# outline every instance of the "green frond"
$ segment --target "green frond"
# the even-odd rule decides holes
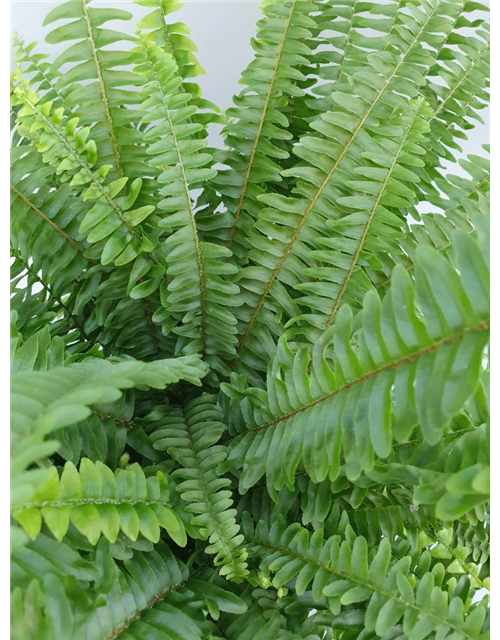
[[[55,172],[53,167],[40,163],[38,153],[31,147],[23,145],[13,149],[12,156],[10,194],[11,192],[11,240],[13,245],[20,250],[26,260],[31,257],[36,263],[39,256],[46,260],[43,249],[44,243],[50,243],[52,252],[52,261],[60,261],[60,269],[68,280],[75,280],[88,262],[89,269],[93,264],[92,260],[83,259],[87,246],[78,243],[78,225],[75,217],[68,218],[69,199],[73,192],[67,183],[55,186]],[[49,270],[41,263],[40,268],[44,272]],[[68,265],[70,269],[66,272]]]
[[[461,1],[461,12],[455,17],[455,27],[441,48],[436,64],[430,69],[428,82],[423,89],[423,93],[433,109],[433,114],[430,119],[431,130],[430,147],[425,158],[426,165],[421,188],[426,196],[433,193],[433,180],[440,177],[438,169],[443,159],[455,162],[461,149],[459,140],[467,139],[469,131],[475,127],[475,122],[484,122],[478,112],[486,106],[489,98],[489,60],[490,36],[487,18],[488,7],[480,3],[473,3]],[[468,16],[474,13],[473,20]]]
[[[349,180],[359,180],[354,168],[389,168],[385,150],[379,146],[378,134],[385,147],[388,137],[401,135],[401,129],[384,129],[388,119],[407,110],[407,101],[418,95],[420,86],[425,82],[425,75],[437,56],[437,47],[454,25],[447,15],[456,11],[454,3],[425,1],[417,12],[418,30],[397,22],[391,34],[390,43],[383,52],[368,55],[365,70],[350,77],[348,83],[340,83],[332,97],[335,109],[322,115],[311,127],[317,133],[303,138],[294,151],[301,161],[282,175],[298,180],[293,198],[271,194],[260,198],[271,207],[263,209],[249,239],[252,249],[249,254],[250,264],[241,269],[237,280],[245,303],[238,313],[240,339],[238,345],[239,360],[233,366],[256,382],[255,370],[265,370],[274,333],[283,333],[283,323],[276,325],[277,313],[291,319],[300,314],[289,289],[304,280],[303,270],[315,265],[311,258],[311,249],[322,249],[325,238],[331,235],[326,224],[331,208],[344,194],[344,185]],[[373,198],[367,203],[366,195],[362,190],[362,199],[347,200],[347,214],[363,206],[373,207]],[[405,156],[406,165],[423,164],[417,157],[421,151],[417,144],[415,151]],[[394,190],[406,197],[409,191],[394,178]],[[436,33],[431,46],[427,46],[428,32]],[[262,352],[262,362],[255,356]]]
[[[18,609],[16,619],[18,630],[14,637],[19,640],[37,637],[47,640],[63,640],[70,632],[72,637],[82,639],[136,638],[135,631],[149,632],[149,637],[160,638],[180,624],[191,634],[186,637],[199,639],[200,635],[194,631],[198,629],[183,612],[174,612],[172,607],[164,602],[168,595],[183,587],[189,577],[189,572],[184,564],[176,559],[166,544],[160,541],[155,550],[146,553],[132,552],[122,567],[112,558],[108,545],[99,545],[96,556],[99,575],[91,577],[96,587],[87,592],[65,589],[64,576],[57,567],[51,567],[52,572],[33,581],[28,588],[24,602],[20,599],[13,605]],[[71,605],[72,615],[65,618],[63,627],[57,613]],[[36,600],[30,595],[34,590],[38,596]],[[30,616],[30,609],[36,616],[35,621]],[[15,562],[23,559],[13,558]]]
[[[66,577],[68,582],[81,581],[84,585],[99,578],[99,570],[97,566],[82,555],[81,550],[74,548],[70,541],[64,542],[59,542],[49,535],[41,532],[34,540],[30,541],[24,546],[13,551],[10,558],[10,567],[13,580],[16,584],[24,589],[34,579],[42,581],[47,574],[54,574],[61,578]]]
[[[230,580],[240,582],[247,576],[245,548],[239,548],[243,540],[234,516],[236,512],[232,507],[231,491],[226,488],[231,484],[228,478],[220,477],[216,469],[227,456],[225,447],[217,444],[225,430],[225,426],[221,420],[221,412],[214,403],[214,396],[203,395],[186,404],[184,408],[166,407],[155,410],[148,418],[152,423],[147,429],[152,432],[154,447],[159,450],[166,450],[182,467],[172,475],[183,480],[176,486],[189,511],[194,514],[192,524],[199,528],[204,539],[208,539],[210,543],[205,552],[216,555],[214,562],[220,569],[220,573]]]
[[[413,443],[411,447],[404,446],[389,459],[390,465],[377,464],[368,474],[373,481],[382,484],[390,484],[395,481],[403,481],[414,490],[413,502],[417,505],[436,505],[436,517],[443,521],[459,520],[465,524],[468,522],[480,531],[485,518],[484,496],[470,486],[460,499],[451,497],[449,487],[453,487],[456,479],[462,477],[473,479],[475,475],[487,462],[486,431],[484,423],[472,428],[460,429],[459,425],[462,420],[455,419],[454,430],[450,430],[437,445],[430,446],[420,442]],[[452,518],[446,515],[446,504],[459,503],[459,512]],[[464,498],[467,492],[468,499]]]
[[[94,403],[102,403],[116,400],[121,395],[118,390],[139,386],[143,390],[149,388],[161,389],[180,380],[186,380],[195,385],[201,385],[201,379],[207,374],[207,368],[198,355],[194,355],[146,363],[127,359],[110,361],[92,358],[87,361],[47,371],[19,371],[11,376],[12,389],[19,398],[19,415],[15,410],[14,417],[19,417],[19,426],[26,426],[26,420],[33,420],[36,427],[46,432],[61,428],[69,418],[77,419],[84,414],[89,415],[88,407]],[[44,385],[43,394],[37,398],[37,379],[40,385]],[[70,411],[61,411],[67,404],[76,411],[72,417]],[[31,405],[30,398],[37,403],[37,407]],[[27,404],[21,403],[24,397]],[[77,411],[76,406],[83,407]],[[59,383],[63,385],[58,388]]]
[[[425,445],[418,437],[402,444],[393,444],[391,454],[384,460],[377,460],[372,468],[353,480],[347,479],[345,460],[341,460],[338,477],[333,481],[326,479],[317,484],[302,469],[296,472],[294,490],[285,487],[278,492],[273,503],[263,484],[259,484],[250,490],[239,502],[239,510],[248,512],[254,520],[263,520],[270,524],[280,515],[290,522],[301,520],[305,526],[322,527],[328,532],[335,533],[350,525],[358,535],[362,535],[373,544],[379,541],[382,535],[393,543],[398,539],[408,539],[413,548],[418,549],[433,531],[446,525],[438,519],[444,515],[436,512],[436,504],[443,498],[440,508],[453,498],[446,490],[446,484],[452,476],[471,467],[485,469],[489,458],[488,429],[475,414],[475,399],[467,403],[465,410],[453,418],[441,441],[435,446]],[[458,515],[465,528],[471,527],[470,536],[480,535],[484,542],[484,527],[487,516],[484,506],[486,496],[477,491],[460,501],[463,510]]]
[[[94,461],[100,461],[114,469],[118,467],[121,459],[124,454],[129,430],[126,424],[132,424],[125,420],[121,420],[113,414],[113,416],[107,416],[95,410],[90,416],[74,425],[66,427],[58,432],[58,439],[60,443],[58,454],[66,461],[70,461],[76,464],[83,456],[89,457]]]
[[[286,595],[287,589],[278,590],[270,589],[268,583],[262,588],[255,588],[249,593],[245,593],[245,600],[248,604],[248,611],[236,618],[225,616],[221,617],[221,621],[218,625],[219,635],[214,635],[218,640],[228,638],[232,640],[264,640],[268,638],[277,638],[281,640],[320,640],[324,638],[332,638],[328,630],[331,619],[327,621],[318,621],[316,615],[307,610],[307,604],[302,605]]]
[[[487,610],[482,604],[471,604],[467,597],[468,593],[456,589],[450,593],[442,583],[438,566],[433,570],[422,569],[413,575],[411,558],[407,556],[396,560],[391,557],[391,546],[385,538],[377,548],[370,549],[365,538],[348,535],[343,541],[338,535],[324,540],[320,528],[312,534],[296,523],[286,528],[279,520],[270,530],[261,521],[252,536],[253,544],[252,553],[263,557],[262,567],[272,574],[272,585],[279,587],[293,583],[293,587],[300,596],[310,587],[313,599],[321,605],[326,606],[337,616],[351,617],[351,624],[360,631],[375,632],[377,637],[385,637],[399,622],[401,631],[411,640],[436,631],[445,636],[450,633],[460,639],[487,638],[486,624]],[[355,610],[347,608],[353,604],[357,605]]]
[[[305,294],[296,301],[307,313],[294,318],[294,324],[306,323],[323,330],[331,325],[343,302],[349,301],[353,309],[360,308],[365,293],[374,287],[360,267],[364,265],[376,267],[379,255],[394,252],[393,239],[403,238],[406,222],[400,212],[410,209],[416,201],[414,186],[419,177],[407,167],[419,162],[417,156],[425,155],[428,127],[424,117],[431,111],[418,99],[408,114],[391,120],[384,126],[388,129],[394,127],[392,136],[385,141],[384,166],[362,166],[354,169],[355,179],[344,183],[344,194],[331,209],[327,225],[334,233],[321,241],[322,248],[310,254],[320,266],[304,269],[304,274],[314,280],[300,283],[295,288]]]
[[[161,389],[182,379],[198,385],[207,370],[196,355],[182,358],[145,363],[131,360],[113,363],[100,359],[92,359],[88,361],[46,371],[19,371],[11,375],[11,508],[16,509],[29,500],[38,486],[49,477],[50,469],[42,465],[38,468],[33,468],[34,463],[40,463],[58,449],[59,444],[56,439],[46,440],[48,434],[57,439],[56,431],[90,416],[92,405],[114,401],[121,396],[121,390],[133,387]]]
[[[95,306],[87,317],[87,324],[91,329],[100,328],[99,340],[106,352],[112,355],[126,354],[138,359],[153,360],[161,356],[173,354],[175,342],[170,335],[163,335],[161,326],[155,324],[154,319],[156,313],[163,309],[159,292],[150,293],[147,297],[140,297],[141,290],[131,293],[136,287],[140,287],[141,269],[145,263],[150,264],[140,256],[135,263],[112,271],[107,278],[90,282],[81,295],[81,303],[90,298],[95,299]]]
[[[139,103],[136,87],[144,82],[142,77],[120,67],[134,62],[130,49],[123,45],[134,40],[133,36],[103,26],[112,21],[128,21],[133,16],[129,12],[107,6],[97,8],[89,5],[89,0],[70,0],[55,7],[45,18],[44,26],[65,21],[47,34],[46,41],[51,44],[72,43],[53,62],[52,69],[57,71],[67,63],[71,65],[61,76],[55,87],[64,95],[65,108],[71,108],[83,125],[92,127],[92,137],[96,142],[99,165],[110,165],[112,177],[116,179],[132,173],[141,177],[148,175],[147,166],[144,162],[141,148],[142,138],[141,132],[132,125],[138,116],[132,108]],[[121,43],[109,50],[107,45]]]
[[[20,640],[38,637],[44,640],[54,639],[63,640],[63,629],[72,632],[73,628],[73,615],[71,611],[69,602],[60,579],[53,575],[48,574],[43,581],[43,589],[39,581],[32,581],[24,593],[20,586],[14,589],[11,599],[11,615],[14,621],[11,628],[11,637]]]
[[[475,464],[465,465],[457,471],[448,470],[441,473],[436,473],[434,478],[429,482],[418,487],[415,493],[415,502],[425,504],[436,504],[436,514],[441,520],[449,522],[460,518],[472,510],[488,502],[490,497],[489,479],[490,475],[488,447],[483,433],[483,442],[474,443],[474,438],[468,438],[467,444],[481,446],[481,461]]]
[[[305,94],[297,84],[307,78],[298,68],[302,65],[309,65],[312,52],[308,44],[317,23],[309,16],[318,8],[309,0],[282,0],[278,2],[269,2],[261,6],[265,16],[258,24],[257,38],[251,42],[256,55],[242,75],[240,82],[245,85],[245,89],[234,100],[236,106],[228,110],[228,116],[234,119],[225,129],[226,141],[229,151],[220,158],[230,168],[219,172],[213,184],[222,195],[225,204],[232,217],[232,225],[229,230],[228,245],[238,257],[244,255],[247,235],[260,210],[258,196],[266,192],[266,184],[282,181],[279,162],[289,156],[282,144],[292,137],[288,130],[289,122],[282,109],[290,99]]]
[[[483,569],[489,570],[490,546],[490,529],[489,524],[479,523],[480,526],[458,522],[454,524],[452,535],[447,537],[447,544],[457,551],[460,555],[465,557],[472,556],[472,561],[478,565],[481,565],[481,573],[487,573]]]
[[[490,27],[486,4],[469,0],[262,0],[251,60],[240,76],[241,89],[226,115],[203,96],[200,64],[180,0],[136,0],[138,20],[112,2],[62,0],[47,13],[47,54],[15,33],[11,95],[10,361],[11,365],[11,638],[24,640],[488,640],[490,575],[489,246],[490,167],[488,143],[479,154],[464,155],[462,144],[474,131],[489,100]],[[223,149],[208,146],[222,124]]]
[[[173,58],[147,38],[143,37],[137,55],[140,64],[138,68],[147,79],[142,95],[143,123],[151,125],[143,137],[149,145],[147,152],[151,157],[150,164],[161,172],[157,179],[161,186],[158,207],[165,214],[158,226],[170,233],[164,244],[169,282],[163,281],[160,287],[167,318],[173,317],[177,324],[171,329],[180,336],[177,352],[199,352],[206,355],[211,365],[220,355],[231,356],[234,352],[236,322],[229,308],[240,304],[236,296],[238,288],[224,279],[237,269],[223,260],[231,256],[230,250],[221,246],[201,241],[198,232],[192,195],[193,190],[201,187],[217,173],[211,168],[212,156],[203,152],[206,143],[193,135],[202,128],[201,124],[188,122],[188,118],[197,111],[197,107],[190,103],[190,94],[180,91],[181,78],[177,73]],[[161,278],[148,278],[140,287],[156,288]],[[141,270],[142,277],[149,275],[146,267]],[[159,322],[164,318],[157,313],[155,320]],[[219,370],[223,363],[214,363]]]
[[[72,312],[67,301],[56,294],[49,283],[33,266],[23,260],[18,252],[11,248],[11,309],[16,315],[16,329],[21,330],[27,339],[35,336],[48,326],[54,335],[61,333],[69,340],[74,339],[87,340],[88,338],[82,325],[79,320]]]
[[[158,243],[157,219],[152,215],[155,205],[134,206],[141,193],[142,179],[136,178],[131,184],[127,194],[123,196],[123,189],[129,179],[108,180],[109,164],[96,169],[96,146],[93,140],[88,140],[89,127],[78,128],[78,117],[64,121],[61,108],[51,112],[51,102],[38,106],[38,97],[28,89],[19,86],[16,90],[17,101],[24,105],[18,115],[21,130],[31,136],[45,162],[56,169],[56,175],[60,175],[72,187],[76,187],[82,191],[83,200],[94,204],[78,212],[79,234],[86,234],[86,239],[96,250],[91,254],[103,265],[113,265],[127,268],[115,270],[104,282],[97,276],[89,279],[88,286],[77,302],[83,303],[104,289],[105,299],[101,309],[96,308],[96,314],[109,313],[113,290],[117,293],[119,305],[128,307],[129,314],[121,316],[121,321],[128,324],[126,330],[121,332],[116,347],[133,331],[136,342],[137,324],[131,324],[132,317],[137,315],[141,328],[147,328],[146,336],[151,333],[153,342],[146,351],[133,353],[139,357],[149,356],[152,351],[158,351],[158,339],[155,335],[154,321],[156,312],[161,311],[161,319],[165,322],[165,306],[167,302],[155,292],[168,278],[164,265],[163,249]],[[93,324],[93,329],[111,320],[109,315],[103,320]],[[98,337],[101,344],[107,344],[110,340],[105,334]],[[124,299],[128,295],[141,303],[134,304]],[[114,313],[119,312],[121,308],[115,306]],[[147,272],[149,279],[142,281]],[[144,334],[139,340],[144,341]],[[117,288],[118,280],[121,286]]]
[[[283,337],[269,372],[266,404],[256,407],[252,426],[233,448],[229,459],[232,464],[243,467],[239,485],[244,490],[254,485],[264,474],[271,495],[285,485],[293,489],[297,466],[301,460],[307,473],[315,482],[338,477],[341,452],[345,456],[347,477],[354,479],[373,466],[375,459],[388,457],[393,442],[407,442],[417,428],[424,442],[432,446],[441,440],[444,428],[474,392],[479,382],[483,352],[488,336],[488,268],[477,242],[472,237],[456,231],[454,235],[457,267],[461,273],[460,280],[454,267],[430,247],[418,247],[414,285],[404,268],[394,268],[390,287],[382,302],[373,290],[365,297],[363,309],[355,319],[347,304],[342,307],[335,322],[314,345],[311,356],[305,348],[291,349]],[[443,372],[453,371],[452,378]]]
[[[413,487],[389,489],[384,489],[382,484],[376,483],[372,487],[364,489],[356,486],[335,503],[324,524],[325,529],[332,532],[339,532],[345,530],[346,526],[351,526],[357,535],[362,535],[373,544],[378,543],[383,536],[395,544],[398,539],[406,539],[414,551],[430,544],[432,556],[442,558],[461,557],[463,561],[475,550],[471,544],[467,549],[467,553],[460,551],[456,553],[452,550],[445,556],[442,549],[436,549],[434,543],[442,539],[450,542],[454,539],[455,546],[463,546],[458,538],[454,537],[452,524],[445,523],[439,518],[441,514],[430,507],[415,504],[415,496],[419,490],[413,493]],[[479,527],[461,524],[466,530],[469,526],[474,537]],[[470,573],[463,567],[456,573]],[[484,531],[484,520],[480,528]],[[472,568],[471,577],[476,569]],[[477,584],[478,588],[485,584]]]
[[[170,494],[167,478],[159,471],[156,476],[146,477],[141,467],[137,464],[112,472],[105,464],[81,458],[78,471],[72,462],[67,462],[60,477],[55,467],[49,467],[47,474],[47,480],[37,488],[27,503],[21,505],[13,511],[13,516],[33,540],[40,532],[43,520],[56,539],[62,541],[72,523],[94,546],[102,535],[113,544],[121,531],[133,541],[140,535],[157,544],[160,538],[160,528],[164,529],[178,540],[182,539],[182,523],[171,509]]]
[[[401,250],[379,256],[384,267],[376,270],[368,269],[367,273],[378,291],[384,291],[389,283],[391,274],[395,264],[401,264],[412,274],[417,249],[420,244],[431,247],[451,259],[453,247],[453,233],[457,229],[469,235],[476,234],[481,226],[489,226],[489,211],[490,207],[489,190],[489,171],[470,162],[478,171],[478,177],[483,176],[476,181],[468,181],[461,177],[451,176],[441,181],[440,188],[446,191],[449,197],[445,199],[441,196],[438,201],[444,211],[444,215],[440,212],[423,214],[419,222],[410,224],[409,232],[398,241]]]
[[[219,583],[213,572],[202,567],[190,568],[173,554],[172,550],[162,541],[149,551],[131,550],[123,556],[114,545],[101,540],[97,546],[93,563],[87,561],[63,543],[58,543],[41,534],[36,541],[12,556],[12,568],[18,583],[28,586],[23,600],[18,589],[13,604],[13,613],[16,619],[13,638],[25,640],[34,637],[50,640],[67,638],[69,631],[77,640],[127,639],[148,637],[153,640],[172,637],[200,640],[217,627],[207,617],[209,612],[215,621],[222,614],[230,619],[245,612],[247,608],[245,601]],[[63,635],[57,635],[57,609],[51,608],[50,604],[57,605],[59,612],[63,606],[71,606],[72,614],[61,631]],[[79,585],[87,583],[86,591]],[[51,584],[57,587],[50,593]]]
[[[16,262],[12,272],[14,279],[18,274],[17,264],[37,279],[48,292],[51,299],[57,303],[68,321],[85,335],[82,318],[78,318],[73,309],[79,289],[87,277],[92,277],[94,261],[84,256],[88,245],[80,240],[77,218],[70,214],[73,193],[68,184],[57,184],[54,168],[43,164],[37,151],[26,144],[12,149],[11,180],[10,186],[11,200],[11,241]],[[20,313],[21,309],[16,299],[11,307]],[[25,325],[21,322],[20,328]]]
[[[53,329],[54,325],[59,325],[58,321],[52,320],[45,324],[42,329],[32,334],[19,332],[19,323],[16,311],[11,311],[11,373],[23,371],[45,371],[73,364],[89,358],[102,358],[104,354],[100,345],[91,343],[86,339],[82,338],[77,331],[66,325],[59,327],[62,335],[54,335]]]
[[[28,88],[20,86],[14,91],[18,104],[23,105],[18,116],[19,129],[32,139],[37,149],[42,155],[43,161],[56,169],[56,174],[71,186],[86,187],[83,192],[84,201],[93,200],[97,201],[82,220],[79,229],[80,233],[91,231],[87,237],[87,241],[92,244],[108,239],[102,250],[101,261],[103,265],[114,261],[118,265],[124,265],[135,259],[143,250],[150,253],[153,248],[148,240],[143,235],[140,225],[154,210],[155,206],[144,206],[136,209],[132,208],[140,192],[142,181],[138,177],[132,184],[127,195],[118,196],[127,183],[128,178],[121,178],[105,183],[112,165],[105,165],[95,169],[97,158],[97,149],[94,140],[87,140],[90,132],[89,126],[78,128],[79,121],[78,117],[63,121],[64,111],[59,108],[52,112],[51,102],[40,105],[38,96]],[[151,258],[156,264],[160,261],[153,254]]]
[[[402,3],[398,0],[391,0],[385,3],[371,2],[364,2],[360,0],[326,0],[321,18],[321,28],[327,33],[323,37],[324,42],[329,45],[328,49],[317,53],[316,58],[321,62],[318,73],[323,82],[313,88],[313,93],[319,96],[313,100],[309,99],[309,103],[318,111],[328,111],[332,105],[331,96],[338,82],[354,72],[364,70],[367,54],[383,51],[386,46],[386,37],[393,28]]]

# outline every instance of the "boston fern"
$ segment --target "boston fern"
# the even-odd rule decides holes
[[[16,36],[12,95],[12,330],[11,526],[12,636],[13,640],[356,640],[484,640],[489,637],[488,270],[489,172],[487,155],[463,157],[460,146],[488,100],[489,38],[487,8],[470,0],[265,0],[253,43],[254,57],[241,76],[242,90],[226,113],[204,98],[196,79],[203,73],[187,26],[171,15],[183,4],[178,0],[139,0],[137,29],[118,30],[131,13],[85,0],[58,3],[46,17],[47,38],[61,53],[50,58]],[[213,149],[207,134],[221,126],[225,144]]]

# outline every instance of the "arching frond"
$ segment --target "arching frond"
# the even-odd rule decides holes
[[[188,123],[188,119],[198,108],[190,102],[190,94],[180,91],[181,78],[177,73],[173,58],[147,38],[141,38],[142,48],[136,53],[141,63],[138,68],[148,79],[141,96],[145,99],[141,106],[145,114],[143,122],[152,125],[145,134],[145,139],[149,144],[148,153],[151,157],[150,164],[161,171],[158,177],[162,199],[157,206],[166,214],[158,225],[171,232],[165,242],[165,254],[170,282],[162,281],[161,276],[150,277],[135,289],[144,288],[149,292],[160,286],[165,302],[163,306],[168,309],[167,318],[173,316],[177,325],[173,330],[181,336],[178,347],[179,352],[202,352],[212,363],[218,355],[230,356],[234,351],[236,322],[229,308],[240,304],[236,297],[237,287],[224,279],[236,269],[223,260],[231,255],[229,250],[215,244],[201,241],[198,232],[192,195],[193,190],[201,187],[217,173],[211,168],[212,160],[210,154],[202,152],[206,144],[193,135],[203,127],[200,123]],[[149,276],[152,265],[141,266],[141,277]]]
[[[455,231],[457,263],[462,279],[458,278],[457,271],[438,253],[428,247],[418,247],[414,286],[404,269],[395,267],[390,288],[382,302],[373,291],[365,297],[363,308],[354,324],[349,306],[342,307],[334,324],[312,348],[312,359],[305,348],[292,351],[283,338],[269,371],[267,401],[255,410],[253,427],[232,450],[229,461],[244,468],[239,481],[243,490],[253,486],[265,472],[270,493],[286,485],[293,489],[295,472],[300,461],[311,478],[318,482],[326,478],[335,479],[338,475],[341,452],[345,456],[347,477],[356,478],[363,471],[371,468],[375,459],[388,457],[393,441],[406,442],[417,426],[423,440],[432,446],[441,440],[444,427],[474,392],[480,378],[482,354],[487,340],[489,322],[487,298],[488,268],[477,242],[470,236]],[[439,376],[440,384],[432,373],[441,368],[454,372],[453,377]]]
[[[241,76],[242,89],[225,115],[202,95],[201,67],[180,0],[136,0],[134,16],[111,2],[64,0],[48,10],[47,51],[15,35],[11,98],[11,638],[23,640],[489,640],[490,541],[489,434],[489,149],[465,156],[461,143],[473,132],[489,99],[489,25],[486,4],[469,0],[263,0],[251,60]],[[223,124],[224,149],[209,148],[217,126]]]
[[[249,255],[252,264],[240,270],[238,280],[245,303],[238,313],[240,324],[238,352],[241,361],[236,366],[252,380],[256,380],[252,369],[265,370],[265,363],[271,354],[268,347],[274,333],[282,331],[282,324],[276,325],[276,313],[292,318],[298,315],[298,309],[286,288],[300,283],[304,269],[311,266],[310,250],[330,235],[326,222],[330,215],[330,209],[343,194],[343,186],[347,180],[357,180],[360,176],[354,172],[354,168],[386,167],[386,158],[377,143],[377,131],[383,132],[388,119],[408,108],[405,103],[418,94],[419,87],[425,82],[425,74],[438,54],[437,47],[454,25],[448,15],[456,10],[453,2],[424,2],[418,13],[418,29],[407,27],[401,14],[391,34],[391,48],[368,56],[366,70],[351,77],[350,83],[340,84],[332,99],[336,107],[310,126],[319,133],[304,139],[295,151],[302,162],[283,174],[298,179],[295,197],[263,196],[263,202],[271,206],[261,213],[255,229],[262,223],[265,232],[254,233],[248,238],[253,248]],[[361,201],[349,201],[350,211]],[[437,34],[427,47],[429,33]],[[261,353],[261,364],[256,356]]]

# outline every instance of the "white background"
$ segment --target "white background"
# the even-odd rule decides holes
[[[205,97],[224,109],[232,105],[232,96],[240,90],[238,82],[242,70],[246,67],[253,57],[253,51],[250,46],[250,39],[255,33],[255,26],[261,15],[258,2],[254,0],[187,0],[183,8],[167,17],[171,22],[185,22],[192,31],[192,38],[198,47],[197,58],[207,73],[196,80],[202,87]],[[28,43],[38,41],[37,49],[54,57],[66,48],[68,44],[50,45],[44,42],[45,35],[59,25],[55,23],[42,28],[44,17],[55,7],[62,2],[55,0],[12,0],[11,11],[11,24],[12,32],[17,31]],[[110,6],[128,11],[134,16],[130,22],[116,21],[107,23],[106,28],[113,28],[126,33],[134,33],[137,22],[143,16],[151,12],[152,8],[142,7],[129,0],[94,0],[91,6],[100,7]]]

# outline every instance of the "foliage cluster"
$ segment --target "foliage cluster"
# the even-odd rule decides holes
[[[12,294],[11,561],[13,640],[356,640],[484,640],[489,637],[488,268],[489,167],[487,155],[462,157],[460,147],[488,102],[489,34],[486,7],[470,0],[263,0],[251,61],[240,77],[243,88],[226,114],[203,97],[197,78],[203,73],[188,28],[174,16],[181,0],[135,0],[144,13],[133,36],[119,24],[132,18],[127,11],[82,0],[60,2],[46,17],[48,43],[65,45],[54,60],[17,37],[12,90],[11,243]],[[222,126],[225,148],[210,148],[208,133]]]

